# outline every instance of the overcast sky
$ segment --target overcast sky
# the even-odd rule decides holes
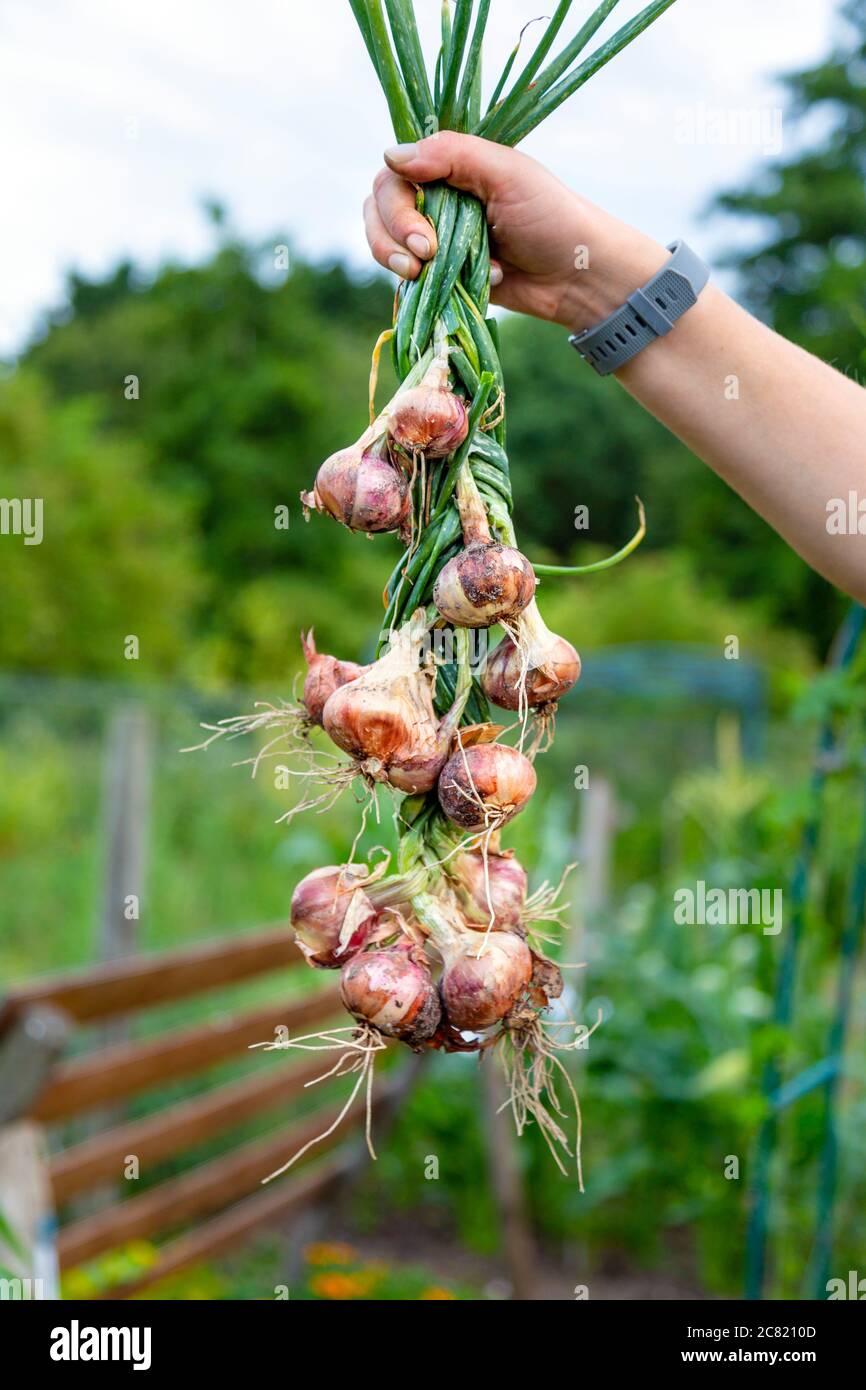
[[[97,275],[125,255],[152,267],[165,257],[199,258],[212,238],[200,211],[203,197],[216,197],[228,205],[234,225],[253,238],[288,229],[297,248],[309,255],[342,254],[358,265],[366,264],[359,209],[389,138],[387,113],[345,0],[4,0],[0,8],[0,129],[3,143],[2,298],[0,305],[0,354],[16,351],[45,307],[61,300],[64,272],[70,266]],[[779,146],[777,72],[811,64],[826,52],[834,31],[835,0],[679,0],[648,33],[598,75],[524,146],[592,198],[666,242],[684,234],[709,256],[721,243],[721,228],[701,221],[700,213],[715,190],[735,184]],[[489,72],[498,70],[523,21],[551,8],[552,0],[494,0]],[[438,17],[439,0],[416,0],[416,9],[431,33]],[[602,37],[639,9],[641,0],[622,0]],[[589,0],[577,0],[574,13],[581,20],[591,8]]]

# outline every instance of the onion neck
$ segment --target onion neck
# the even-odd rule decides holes
[[[516,620],[515,625],[519,632],[522,646],[526,653],[529,670],[543,669],[554,653],[558,640],[544,622],[536,601],[532,599]]]
[[[378,684],[384,679],[390,682],[399,675],[417,676],[420,670],[420,649],[428,627],[426,609],[419,609],[400,628],[392,630],[389,636],[388,649],[368,670],[371,675],[375,672],[375,679]]]
[[[446,343],[441,345],[422,378],[420,384],[425,387],[435,390],[449,391],[451,386],[449,362],[449,349]]]
[[[430,877],[428,869],[424,865],[419,863],[409,872],[389,876],[378,883],[365,888],[365,893],[377,910],[407,902],[426,890]]]
[[[470,660],[469,633],[467,629],[454,628],[456,651],[457,677],[454,702],[448,712],[442,719],[439,726],[439,739],[440,745],[450,746],[451,741],[458,729],[472,689],[472,674]]]
[[[458,473],[455,492],[465,546],[490,543],[492,537],[486,509],[474,479],[467,459],[462,464]]]
[[[420,924],[446,962],[466,953],[467,938],[471,938],[468,944],[475,944],[469,929],[458,923],[447,903],[442,897],[434,896],[428,892],[422,892],[412,897],[412,907]]]
[[[437,367],[441,354],[435,354],[432,346],[422,355],[401,383],[394,395],[364,433],[358,443],[365,449],[373,442],[388,435],[389,422],[395,403],[403,393],[421,384],[434,384],[427,381],[428,375],[437,370],[436,383],[441,376],[442,366]],[[446,386],[448,379],[448,365],[446,356],[444,366]]]

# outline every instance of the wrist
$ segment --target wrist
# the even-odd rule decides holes
[[[574,270],[567,283],[556,316],[558,322],[575,334],[600,322],[617,309],[635,291],[659,271],[669,258],[667,248],[646,235],[587,204],[579,216],[579,235],[575,241]]]

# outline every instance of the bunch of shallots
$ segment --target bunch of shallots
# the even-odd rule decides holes
[[[537,923],[555,921],[559,907],[545,884],[530,896],[524,867],[500,842],[501,831],[524,809],[536,789],[535,759],[550,743],[557,704],[577,683],[582,664],[572,643],[548,630],[535,599],[539,577],[604,569],[626,557],[643,538],[645,524],[617,555],[579,568],[532,565],[517,545],[506,444],[505,393],[496,322],[489,315],[491,261],[485,209],[472,194],[443,183],[417,187],[417,208],[435,231],[438,250],[414,281],[398,285],[392,323],[375,345],[370,386],[370,423],[358,440],[324,461],[302,499],[306,519],[315,511],[369,537],[396,532],[404,548],[384,588],[385,615],[375,658],[363,666],[318,652],[311,632],[303,639],[307,671],[299,704],[268,705],[210,728],[210,739],[261,732],[254,772],[272,755],[319,795],[305,793],[291,811],[330,804],[350,784],[363,800],[361,832],[383,796],[392,795],[398,843],[391,873],[383,859],[374,870],[355,862],[314,870],[295,888],[290,915],[298,946],[312,967],[340,971],[342,999],[354,1022],[349,1029],[294,1043],[343,1050],[327,1076],[357,1076],[347,1106],[371,1077],[374,1058],[390,1038],[415,1049],[496,1051],[505,1065],[517,1131],[533,1121],[554,1150],[571,1147],[553,1080],[560,1080],[580,1111],[561,1053],[580,1045],[576,1026],[544,1016],[563,990],[559,968],[537,951]],[[492,10],[488,0],[442,6],[442,46],[428,73],[411,0],[350,0],[401,141],[414,142],[429,130],[460,129],[513,146],[674,2],[654,0],[588,57],[582,52],[613,6],[604,0],[569,40],[559,36],[572,6],[559,3],[525,68],[512,55],[487,105],[482,96],[482,45]],[[380,352],[387,342],[399,385],[386,407],[375,405]],[[470,634],[485,636],[496,627],[501,633],[485,662],[470,657]],[[513,721],[508,728],[492,721],[491,704]]]

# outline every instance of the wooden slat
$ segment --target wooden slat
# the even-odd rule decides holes
[[[60,1230],[56,1244],[61,1268],[65,1271],[125,1242],[154,1235],[189,1223],[255,1191],[258,1185],[306,1143],[324,1133],[336,1119],[344,1101],[314,1113],[292,1128],[244,1145],[118,1205],[83,1218]],[[366,1111],[363,1098],[358,1098],[337,1131],[311,1151],[317,1155],[343,1141],[348,1133],[364,1120]],[[377,1107],[384,1103],[396,1083],[378,1088]]]
[[[335,1156],[323,1163],[316,1163],[312,1170],[303,1172],[289,1182],[276,1182],[164,1245],[160,1250],[158,1262],[135,1279],[94,1295],[98,1300],[116,1300],[128,1298],[192,1265],[220,1254],[236,1245],[255,1230],[282,1220],[296,1211],[302,1211],[320,1198],[336,1183],[345,1179],[357,1162],[351,1151]]]
[[[287,926],[279,925],[254,932],[215,940],[181,950],[105,963],[93,968],[40,981],[10,991],[0,1007],[0,1032],[23,1007],[39,1003],[51,1003],[82,1023],[148,1008],[301,962],[302,956],[292,941]]]
[[[339,992],[332,986],[290,1004],[275,1004],[239,1015],[222,1015],[193,1029],[172,1032],[148,1041],[123,1043],[56,1067],[46,1089],[34,1104],[31,1115],[48,1124],[97,1106],[144,1090],[163,1081],[201,1070],[256,1043],[273,1037],[275,1029],[284,1024],[294,1034],[338,1012]]]
[[[172,1155],[228,1129],[257,1114],[280,1105],[299,1093],[307,1083],[320,1075],[323,1069],[321,1056],[315,1054],[299,1066],[286,1067],[269,1057],[265,1075],[244,1078],[237,1082],[221,1086],[197,1098],[186,1100],[141,1119],[96,1135],[57,1154],[51,1161],[50,1174],[56,1206],[61,1206],[76,1194],[106,1180],[121,1179],[125,1157],[135,1153],[142,1168],[168,1155]]]

